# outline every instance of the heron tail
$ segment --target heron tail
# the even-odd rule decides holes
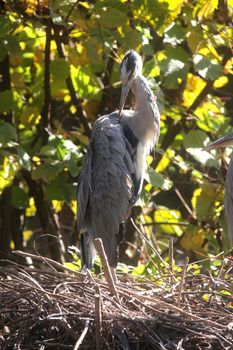
[[[81,233],[80,242],[81,253],[82,269],[84,272],[86,269],[90,269],[89,270],[93,267],[93,263],[96,255],[96,251],[95,249],[93,240],[88,233],[89,232],[83,232],[85,233]]]

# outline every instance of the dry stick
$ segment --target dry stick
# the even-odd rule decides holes
[[[13,253],[19,256],[25,257],[29,257],[33,260],[41,261],[47,263],[50,267],[52,266],[59,269],[62,269],[78,276],[83,278],[85,275],[84,273],[75,271],[68,268],[59,263],[58,262],[46,257],[40,256],[34,254],[22,252],[22,251],[17,250],[12,252]]]
[[[78,350],[84,339],[86,335],[88,330],[89,324],[90,321],[88,319],[85,324],[85,326],[81,335],[75,345],[73,349],[74,350]]]
[[[185,275],[187,267],[189,261],[189,257],[186,257],[184,266],[183,267],[181,278],[180,284],[179,285],[178,300],[178,306],[180,305],[181,297],[183,289],[184,282],[185,278]]]
[[[175,279],[173,275],[173,237],[171,237],[169,241],[169,262],[170,278],[170,283],[175,283]]]
[[[150,302],[157,307],[156,308],[157,311],[159,307],[170,311],[173,311],[180,314],[190,318],[195,321],[204,322],[209,325],[216,327],[219,329],[225,329],[225,325],[221,325],[220,323],[201,317],[186,311],[183,309],[167,302],[154,297],[145,296],[140,294],[140,295],[136,292],[132,291],[132,290],[121,287],[118,288],[120,294],[129,296],[130,294],[134,299],[136,303],[138,297],[140,301]],[[147,305],[146,302],[145,305]]]
[[[195,216],[193,212],[186,202],[185,200],[178,189],[176,188],[175,187],[175,192],[186,209],[189,214],[194,218],[195,218]]]
[[[102,337],[101,339],[102,325],[102,312],[101,314],[102,308],[102,299],[100,290],[100,286],[97,284],[95,287],[95,324],[96,342],[96,350],[100,350],[101,349]]]
[[[119,296],[114,281],[111,270],[110,269],[105,251],[103,245],[102,239],[100,238],[94,239],[95,247],[100,257],[104,273],[105,277],[109,287],[111,293],[116,296],[118,301],[119,301]]]
[[[133,225],[137,231],[147,243],[155,254],[156,254],[165,267],[167,266],[167,264],[159,253],[157,249],[149,242],[147,238],[137,226],[132,218],[130,219]],[[173,276],[168,268],[168,273],[169,273],[172,278]]]

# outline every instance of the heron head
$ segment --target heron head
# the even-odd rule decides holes
[[[142,60],[139,54],[134,51],[135,50],[129,50],[125,55],[122,61],[120,69],[120,77],[122,84],[121,95],[120,99],[119,112],[119,116],[121,116],[122,111],[124,107],[126,99],[133,81],[136,77],[142,73]]]
[[[229,147],[232,147],[233,145],[233,133],[230,134],[220,138],[204,147],[203,150],[208,151],[214,149]]]

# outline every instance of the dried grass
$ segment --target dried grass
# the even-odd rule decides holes
[[[176,275],[173,279],[177,281],[172,283],[170,275],[161,277],[160,284],[157,277],[154,281],[144,278],[135,278],[129,275],[120,276],[116,285],[118,296],[111,294],[108,283],[101,277],[97,278],[69,271],[59,272],[50,260],[50,270],[43,271],[10,263],[0,269],[0,348],[4,350],[9,349],[112,349],[165,349],[169,350],[210,349],[233,349],[233,281],[232,276],[227,276],[221,273],[221,277],[215,278],[203,274],[193,275],[186,273],[182,281],[182,291]],[[225,297],[221,291],[224,289],[232,294]]]

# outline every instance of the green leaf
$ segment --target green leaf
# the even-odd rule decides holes
[[[205,142],[208,137],[206,133],[200,130],[191,130],[190,132],[184,135],[183,141],[185,148],[203,148]]]
[[[68,77],[70,73],[70,68],[69,64],[65,59],[61,58],[58,58],[51,62],[51,66],[50,67],[52,76],[54,80],[66,80]]]
[[[53,161],[55,162],[46,162],[40,165],[35,169],[34,169],[32,173],[32,177],[34,180],[38,180],[40,179],[47,183],[49,183],[56,178],[59,173],[63,170],[64,166],[64,165],[57,161]]]
[[[217,166],[217,162],[211,153],[202,150],[202,149],[208,142],[209,138],[206,133],[200,130],[193,130],[188,133],[184,135],[183,142],[185,148],[188,153],[190,154],[200,163],[210,167],[215,167]]]
[[[57,153],[57,148],[53,146],[48,144],[48,145],[43,146],[40,150],[40,155],[47,157],[51,157],[55,158],[54,157]]]
[[[220,199],[221,194],[219,191],[217,186],[213,184],[204,183],[201,187],[195,190],[193,194],[192,200],[192,204],[197,216],[198,220],[202,221],[203,220],[207,221],[206,220],[212,215],[214,208],[214,203]]]
[[[45,186],[44,192],[45,194],[46,199],[51,200],[58,200],[62,201],[64,200],[68,202],[69,202],[77,197],[76,196],[77,186],[73,183],[69,183],[67,174],[59,174],[56,179],[55,179]]]
[[[185,36],[185,32],[184,28],[180,25],[176,23],[172,23],[166,30],[164,34],[164,43],[168,43],[174,46],[174,45],[179,44],[183,41]]]
[[[213,81],[219,78],[224,73],[223,68],[222,66],[208,58],[205,57],[199,54],[198,54],[196,55],[195,55],[193,60],[194,64],[195,71],[196,71],[205,79]]]
[[[150,182],[155,188],[159,188],[163,190],[169,190],[172,186],[173,185],[171,181],[169,179],[163,178],[165,177],[161,174],[154,171],[156,170],[150,169],[149,170],[149,176]]]
[[[29,171],[31,171],[31,159],[27,152],[20,146],[18,146],[17,151],[19,159],[19,164],[24,168]]]
[[[15,186],[12,187],[11,196],[11,202],[14,207],[21,209],[26,209],[29,205],[29,197],[28,193],[23,190],[22,188]]]
[[[118,39],[125,50],[129,48],[136,49],[142,42],[142,35],[138,30],[130,28],[129,26],[125,27],[124,27],[121,35]]]
[[[23,110],[21,114],[20,119],[21,123],[26,126],[33,126],[36,122],[38,119],[40,115],[39,109],[35,106],[26,106]]]
[[[127,19],[127,17],[126,12],[120,11],[118,9],[110,7],[101,7],[100,12],[99,10],[98,16],[100,16],[100,20],[101,26],[109,28],[116,28],[126,23]]]
[[[5,39],[5,44],[7,48],[9,55],[12,57],[21,55],[21,48],[19,44],[19,42],[16,37],[12,36],[7,36]]]
[[[12,25],[13,23],[7,18],[2,15],[1,14],[0,21],[0,29],[1,27],[0,33],[0,37],[5,38],[8,33],[9,33],[11,29],[12,31]]]
[[[4,145],[13,140],[15,140],[17,135],[16,132],[15,128],[9,123],[2,121],[0,121],[0,143]]]
[[[4,41],[0,40],[0,62],[3,61],[7,54],[7,52],[6,45],[2,42]]]
[[[11,90],[5,90],[1,92],[0,93],[0,113],[9,113],[11,111],[13,102],[13,95]]]
[[[189,58],[186,52],[181,48],[176,48],[170,47],[165,51],[166,59],[162,60],[159,64],[161,71],[162,72],[165,79],[164,78],[164,83],[168,89],[175,89],[179,87],[179,81],[177,80],[181,79],[182,80],[186,78],[189,70],[190,66],[188,62],[188,58]]]
[[[79,174],[80,170],[80,169],[77,165],[77,159],[76,157],[72,157],[69,161],[67,161],[66,165],[71,175],[71,176],[75,177]]]

